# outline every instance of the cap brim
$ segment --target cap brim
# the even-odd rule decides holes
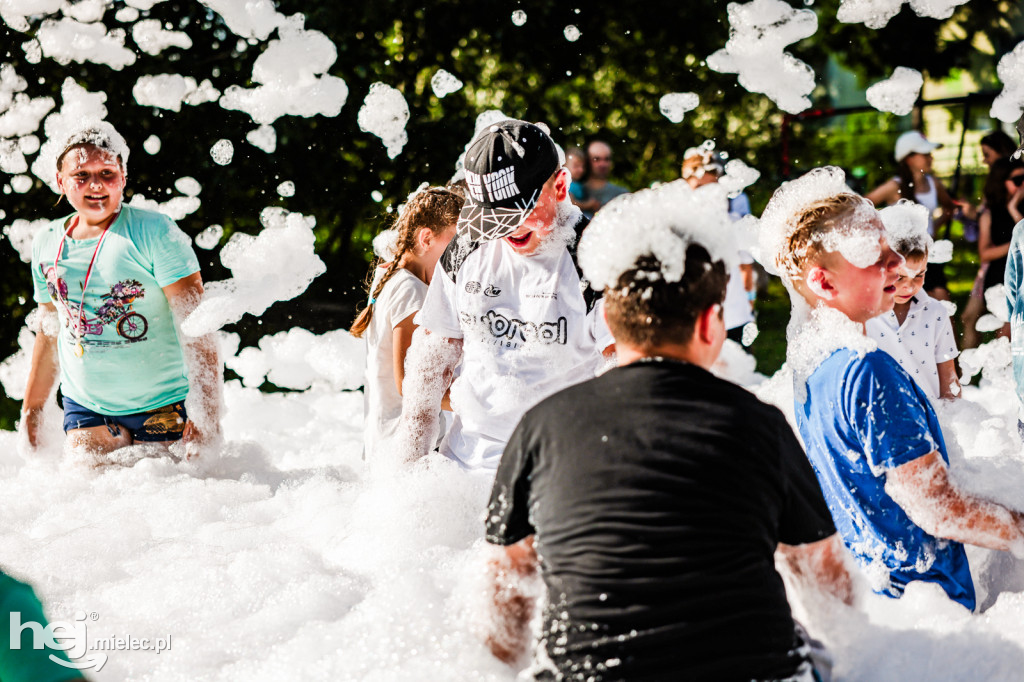
[[[497,240],[515,232],[532,212],[536,205],[536,201],[529,202],[525,208],[484,208],[468,196],[457,222],[457,234],[461,237],[467,238],[475,242]]]

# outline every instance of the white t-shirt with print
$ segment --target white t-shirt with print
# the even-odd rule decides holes
[[[445,257],[437,266],[423,307],[415,321],[432,333],[464,340],[461,373],[453,383],[450,395],[455,418],[439,450],[468,469],[496,469],[508,438],[524,413],[541,400],[566,387],[594,377],[602,365],[601,350],[614,342],[604,322],[601,304],[588,314],[579,275],[566,247],[549,248],[531,256],[519,255],[504,239],[482,243],[467,255],[452,276],[447,270]]]
[[[929,395],[936,399],[941,397],[937,364],[956,358],[959,354],[950,319],[945,307],[922,290],[911,301],[909,310],[903,324],[899,325],[895,313],[891,311],[866,322],[866,334],[877,342],[878,347],[891,355]]]
[[[421,309],[427,292],[427,284],[405,269],[398,269],[387,282],[375,302],[373,315],[364,337],[367,343],[367,361],[365,385],[365,411],[364,444],[366,457],[373,457],[377,447],[396,433],[402,412],[402,397],[396,386],[393,357],[394,353],[393,330],[401,322]],[[376,268],[370,290],[375,290],[387,268]]]

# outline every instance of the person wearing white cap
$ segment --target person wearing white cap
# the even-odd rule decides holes
[[[950,220],[956,206],[942,182],[931,174],[932,164],[932,152],[943,145],[928,140],[920,131],[912,130],[902,134],[895,142],[894,157],[898,164],[898,174],[865,195],[877,206],[894,204],[901,199],[908,199],[925,206],[929,212],[929,234],[934,238],[939,229]],[[924,289],[933,299],[950,300],[946,278],[941,266],[928,268]],[[941,208],[941,213],[935,218]]]

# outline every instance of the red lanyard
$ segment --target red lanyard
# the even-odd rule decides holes
[[[82,342],[85,312],[84,303],[89,280],[97,257],[104,240],[114,222],[118,218],[116,214],[110,224],[101,234],[87,269],[82,289],[82,295],[78,311],[78,319],[75,327],[76,345],[74,351],[77,357],[81,357],[85,351]],[[58,281],[55,287],[58,300],[60,300],[60,294],[58,264],[67,238],[80,221],[77,215],[62,236],[54,258],[54,276]],[[66,298],[62,303],[67,310],[70,318],[71,310]]]

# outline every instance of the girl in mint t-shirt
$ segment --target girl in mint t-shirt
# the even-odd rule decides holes
[[[32,448],[38,445],[42,409],[58,379],[64,400],[66,448],[101,454],[138,442],[170,442],[184,439],[189,457],[219,432],[219,364],[214,339],[183,337],[175,324],[199,303],[203,290],[198,264],[189,239],[166,215],[122,205],[129,148],[111,124],[99,123],[70,135],[57,160],[57,185],[76,212],[47,226],[34,238],[32,258],[34,298],[43,310],[58,318],[56,336],[44,323],[36,338],[23,408],[22,426]],[[192,416],[186,415],[186,396]]]

